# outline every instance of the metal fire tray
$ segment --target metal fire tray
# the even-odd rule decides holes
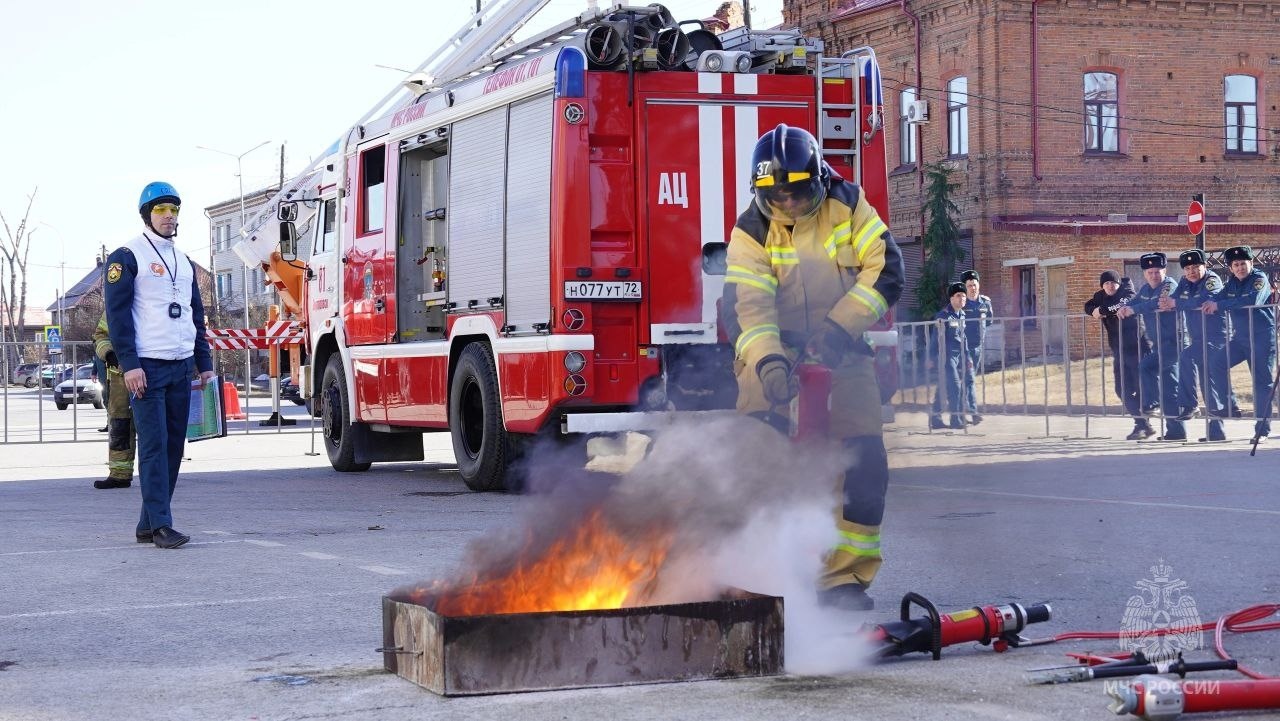
[[[383,652],[385,669],[443,696],[477,695],[588,687],[776,675],[783,671],[783,599],[729,588],[717,600],[620,609],[469,616],[447,616],[402,597],[383,596]]]

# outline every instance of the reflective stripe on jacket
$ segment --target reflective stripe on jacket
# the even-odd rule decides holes
[[[734,344],[736,357],[752,369],[766,356],[783,353],[783,334],[806,337],[829,319],[857,340],[899,300],[904,276],[900,252],[887,227],[858,187],[834,176],[827,198],[817,212],[792,226],[769,221],[754,204],[740,216],[730,236],[722,311],[728,338]]]

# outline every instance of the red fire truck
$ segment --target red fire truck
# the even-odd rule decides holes
[[[593,10],[526,43],[486,56],[453,78],[410,76],[411,97],[352,127],[327,155],[278,198],[281,243],[250,231],[237,250],[247,263],[261,263],[306,328],[308,363],[300,375],[314,387],[330,462],[339,471],[362,471],[373,462],[421,460],[423,432],[450,430],[463,481],[474,490],[510,487],[514,462],[535,437],[612,432],[651,426],[655,414],[733,408],[732,352],[718,324],[728,231],[750,200],[747,165],[758,136],[780,123],[811,129],[838,173],[861,184],[884,219],[889,219],[878,66],[870,49],[824,58],[821,43],[794,32],[710,31],[674,21],[661,5]],[[887,332],[877,334],[888,397],[897,376]],[[296,232],[309,232],[313,248],[304,265],[290,251]]]

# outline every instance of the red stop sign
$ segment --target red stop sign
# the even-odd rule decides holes
[[[1192,235],[1198,235],[1203,231],[1204,227],[1205,217],[1203,205],[1200,202],[1192,200],[1188,208],[1187,215],[1187,228]]]

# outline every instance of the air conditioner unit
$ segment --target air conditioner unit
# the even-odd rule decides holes
[[[929,121],[928,108],[928,103],[924,100],[916,100],[908,103],[905,109],[905,115],[908,123],[926,123]]]

